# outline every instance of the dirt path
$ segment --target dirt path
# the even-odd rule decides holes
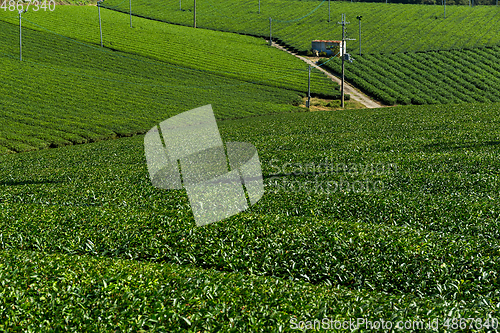
[[[344,90],[346,94],[350,94],[351,98],[352,99],[361,103],[367,107],[365,108],[378,108],[386,106],[372,99],[348,83],[344,81]],[[341,79],[335,76],[324,69],[318,66],[312,61],[304,57],[290,51],[278,44],[273,42],[272,45],[277,48],[284,51],[289,53],[295,56],[314,67],[323,72],[330,78],[335,81],[340,85],[341,83]]]

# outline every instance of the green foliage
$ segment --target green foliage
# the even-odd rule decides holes
[[[325,106],[337,108],[341,106],[341,101],[339,100],[334,100],[330,102]]]
[[[361,2],[337,1],[331,3],[331,22],[328,22],[328,4],[325,2],[317,8],[321,1],[269,0],[261,3],[261,14],[258,14],[258,1],[239,1],[212,0],[197,2],[197,27],[248,34],[269,38],[269,16],[273,20],[272,24],[273,38],[304,53],[311,48],[311,41],[316,39],[339,40],[342,36],[341,27],[336,24],[340,19],[340,13],[345,13],[347,18],[351,23],[347,28],[347,37],[358,39],[358,23],[356,16],[362,15],[362,46],[364,54],[386,53],[457,49],[498,45],[500,41],[500,26],[497,21],[500,7],[494,6],[475,7],[463,6],[447,6],[445,20],[442,6],[430,6],[407,4],[365,3]],[[132,9],[136,15],[188,26],[193,26],[193,2],[182,2],[182,10],[179,9],[179,3],[174,1],[164,3],[145,0],[135,0]],[[103,6],[125,13],[129,13],[128,3],[121,0],[106,0]],[[348,41],[348,49],[358,49],[360,41]]]
[[[393,314],[392,320],[425,319],[440,316],[451,307],[454,315],[470,316],[481,314],[464,308],[457,302],[446,302],[436,298],[431,300],[421,299],[410,296],[394,296],[371,292],[358,292],[343,288],[330,288],[268,277],[250,276],[239,273],[229,273],[185,267],[170,264],[111,259],[77,255],[47,254],[35,251],[0,251],[0,276],[3,282],[0,286],[0,304],[9,305],[4,307],[0,315],[0,331],[22,330],[26,332],[38,332],[63,330],[73,332],[106,331],[200,332],[265,332],[282,330],[289,331],[291,320],[318,320],[349,311],[350,315],[376,320],[387,315],[396,303],[407,310],[405,314]],[[363,310],[370,306],[376,301],[378,306],[366,314]]]
[[[293,106],[301,102],[303,63],[282,58],[282,54],[251,38],[163,25],[134,18],[137,25],[129,30],[119,14],[108,12],[105,44],[115,51],[88,48],[87,42],[98,42],[88,9],[63,9],[29,19],[75,39],[70,40],[43,32],[25,29],[25,62],[15,60],[17,48],[15,17],[0,20],[0,65],[2,69],[0,131],[0,228],[0,331],[68,331],[249,332],[290,331],[290,320],[381,318],[395,320],[496,316],[500,303],[500,223],[498,161],[500,103],[412,106],[366,110],[280,114],[301,109]],[[196,228],[185,190],[165,191],[152,187],[146,166],[142,136],[106,141],[101,140],[140,133],[172,115],[211,102],[218,119],[243,118],[218,122],[223,141],[251,142],[258,148],[266,190],[263,199],[243,213],[201,228]],[[356,73],[359,85],[376,94],[389,104],[436,104],[448,101],[492,101],[496,93],[498,48],[449,53],[355,57],[366,77],[349,64],[347,73]],[[225,42],[212,40],[234,37],[230,70],[219,60]],[[182,45],[193,45],[191,40],[215,46],[204,52],[187,48],[184,59],[178,55]],[[285,64],[290,80],[277,81],[276,72],[262,73],[262,69]],[[433,65],[443,79],[417,71]],[[397,87],[407,81],[415,87],[406,94]],[[465,70],[472,59],[479,59],[473,74]],[[150,34],[168,37],[156,47]],[[355,190],[344,186],[365,183],[373,187]],[[48,147],[60,148],[19,154],[9,153]],[[315,89],[318,94],[337,86],[326,84]],[[384,69],[388,80],[377,74],[376,67]],[[101,141],[69,148],[65,145]],[[163,45],[172,40],[171,50]],[[443,86],[438,95],[431,92]]]
[[[500,46],[488,48],[476,48],[472,50],[464,50],[384,55],[367,55],[360,57],[356,57],[354,63],[346,63],[345,77],[359,89],[388,105],[401,104],[424,104],[474,102],[500,102],[500,66],[497,61],[500,57]],[[324,66],[337,73],[341,73],[341,60],[334,59]]]
[[[258,329],[288,327],[287,316],[354,318],[356,313],[386,318],[464,316],[484,317],[495,312],[500,303],[498,274],[500,270],[498,202],[500,190],[498,153],[500,104],[461,104],[286,114],[218,122],[223,140],[250,142],[258,148],[267,191],[260,201],[245,212],[202,228],[196,228],[185,191],[165,191],[151,187],[145,162],[142,136],[0,157],[0,215],[1,247],[11,259],[1,259],[4,265],[17,263],[25,273],[13,275],[11,268],[3,270],[6,281],[17,281],[3,284],[4,294],[15,308],[1,313],[19,326],[32,310],[35,325],[45,318],[51,318],[44,300],[26,290],[30,285],[40,286],[41,296],[52,292],[53,305],[64,304],[73,310],[72,322],[92,328],[102,324],[107,329],[121,321],[130,327],[152,327],[138,319],[154,318],[157,313],[168,315],[159,325],[175,325],[191,314],[198,330],[203,325],[230,325],[231,319]],[[366,182],[384,182],[380,191],[350,191],[345,188],[326,192],[326,182]],[[33,259],[34,265],[17,256],[18,250],[59,254],[34,267],[41,259]],[[181,290],[174,277],[152,262],[167,264],[181,276],[194,275]],[[213,315],[205,322],[207,304],[210,313],[221,311],[240,291],[245,292],[228,315]],[[301,300],[295,298],[303,285],[319,287]],[[84,276],[75,295],[66,289],[77,277]],[[231,275],[188,270],[188,266],[237,274]],[[352,168],[371,164],[385,167],[376,169]],[[230,288],[223,288],[219,278],[227,277]],[[271,275],[280,287],[269,289]],[[125,279],[129,274],[140,277],[136,283]],[[328,162],[328,172],[314,168]],[[295,187],[282,186],[284,179],[294,183]],[[174,298],[179,300],[179,310],[172,309]],[[323,182],[319,191],[314,186],[315,180]],[[217,295],[213,290],[218,286],[224,291]],[[65,272],[73,277],[58,280]],[[73,257],[88,254],[92,259]],[[86,274],[79,265],[90,268]],[[94,319],[85,323],[86,314]],[[327,289],[335,294],[322,294]]]
[[[136,54],[150,59],[141,59],[143,67],[150,60],[164,62],[166,67],[196,70],[199,75],[211,74],[240,80],[248,83],[265,85],[303,92],[307,92],[307,65],[298,59],[274,48],[268,47],[265,41],[256,38],[212,31],[190,29],[135,17],[133,29],[122,20],[126,18],[123,14],[102,9],[103,41],[108,50],[100,50],[103,56],[114,53],[108,49],[123,52],[113,57],[118,64],[121,57],[135,58]],[[61,35],[61,41],[68,37],[91,44],[100,45],[99,29],[95,27],[96,8],[88,6],[62,6],[55,12],[38,12],[26,18],[25,28],[38,30],[44,32],[48,29]],[[338,86],[316,69],[313,74],[313,93],[326,96],[338,96]],[[18,51],[15,41],[18,36],[14,31],[4,32],[10,43],[11,55],[16,56]],[[30,49],[30,43],[23,50],[42,62],[43,57],[37,56],[40,51],[35,48]],[[5,18],[6,21],[18,26],[18,20]],[[73,55],[75,62],[79,61],[81,55]],[[26,59],[31,60],[27,54]]]
[[[330,48],[331,52],[332,50],[333,55],[337,55],[337,57],[340,57],[340,46],[338,45],[336,45]]]
[[[224,73],[207,69],[210,58],[202,59],[201,66],[191,62],[195,68],[186,68],[169,63],[163,57],[149,57],[117,51],[106,50],[50,33],[33,30],[25,27],[23,31],[23,63],[16,59],[18,52],[18,29],[16,25],[0,21],[0,65],[2,69],[2,83],[0,87],[2,98],[2,111],[0,118],[0,154],[14,151],[19,152],[101,140],[145,132],[155,124],[175,114],[203,105],[212,104],[218,119],[239,118],[253,115],[297,111],[301,109],[296,107],[307,89],[307,68],[302,61],[275,49],[271,49],[250,37],[203,31],[194,31],[197,40],[209,46],[212,36],[226,42],[242,43],[246,53],[235,58]],[[338,86],[322,74],[315,71],[312,80],[312,92],[319,95],[331,93],[335,97],[339,96]],[[71,7],[69,12],[90,14],[87,7]],[[131,43],[130,50],[148,47],[145,37],[142,43]],[[286,70],[273,69],[273,62],[277,67],[282,61],[288,66]],[[172,27],[177,33],[192,30],[184,27]],[[75,30],[83,35],[86,31],[81,27]],[[257,58],[268,66],[265,71]],[[152,25],[165,26],[161,22]],[[275,59],[266,63],[267,58]],[[155,30],[145,30],[149,34]],[[235,73],[243,72],[240,77]]]

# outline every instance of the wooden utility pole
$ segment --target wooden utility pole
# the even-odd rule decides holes
[[[331,20],[330,11],[330,0],[328,0],[328,22],[332,21]]]
[[[358,16],[356,17],[359,21],[359,54],[361,57],[361,22],[362,16]]]
[[[344,91],[345,69],[345,65],[346,55],[348,55],[347,56],[347,60],[352,63],[352,59],[349,54],[347,54],[346,53],[346,40],[356,40],[354,39],[346,38],[345,26],[351,22],[346,22],[346,15],[342,13],[342,21],[337,23],[342,25],[342,41],[341,48],[342,66],[342,70],[341,91],[341,107],[344,108]]]

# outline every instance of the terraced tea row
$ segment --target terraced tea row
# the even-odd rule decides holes
[[[301,113],[251,118],[218,123],[224,141],[250,142],[258,148],[266,185],[266,193],[258,203],[245,212],[204,228],[196,228],[185,191],[161,191],[151,186],[144,157],[142,136],[132,138],[0,158],[5,168],[1,170],[0,215],[3,248],[106,256],[116,258],[158,261],[222,271],[271,276],[316,284],[324,284],[366,292],[382,292],[400,296],[410,294],[427,301],[435,297],[450,301],[464,301],[470,311],[489,312],[490,308],[476,306],[482,298],[494,308],[500,302],[497,273],[500,269],[498,204],[500,183],[496,170],[500,167],[497,151],[500,136],[497,125],[500,115],[500,105],[463,104],[458,106],[403,107],[330,113]],[[368,168],[369,165],[384,166],[386,169]]]
[[[474,102],[500,102],[500,66],[498,62],[500,55],[500,46],[489,48],[477,48],[472,50],[431,52],[407,54],[379,55],[368,55],[356,58],[354,63],[346,63],[346,79],[366,93],[388,105],[399,104],[424,104]],[[337,74],[341,73],[341,62],[338,58],[324,65]]]
[[[24,28],[23,34],[24,52],[23,63],[16,59],[18,52],[17,40],[18,26],[0,20],[0,64],[2,68],[2,82],[0,89],[2,96],[2,112],[0,118],[0,154],[12,151],[23,151],[98,140],[144,132],[154,124],[186,108],[213,103],[218,119],[244,117],[259,114],[295,111],[304,92],[288,89],[284,89],[243,81],[207,71],[184,68],[151,58],[114,51],[107,51],[49,33]],[[335,85],[321,74],[318,80],[335,90]],[[265,80],[272,76],[270,72],[261,78]],[[250,50],[255,49],[260,50],[258,46],[248,46]],[[303,75],[307,86],[307,71]]]
[[[334,315],[339,315],[347,320],[347,313],[373,321],[386,317],[393,309],[395,303],[406,309],[404,314],[395,314],[391,317],[394,322],[428,321],[445,313],[466,318],[480,314],[469,308],[465,308],[457,302],[445,302],[436,298],[432,300],[432,311],[429,301],[406,296],[401,297],[351,291],[345,288],[332,289],[325,287],[271,278],[182,267],[175,265],[58,254],[46,254],[35,251],[0,251],[1,278],[4,283],[0,287],[0,299],[3,304],[12,304],[0,314],[0,330],[13,330],[20,326],[27,332],[55,330],[80,331],[146,330],[175,332],[228,331],[237,327],[239,331],[259,332],[280,329],[284,330],[301,325],[300,321],[329,318],[328,327],[335,327]],[[372,306],[376,301],[378,306],[367,314],[362,309]]]
[[[131,29],[128,25],[123,24],[127,17],[117,12],[105,11],[102,15],[104,45],[108,48],[128,53],[131,57],[139,55],[178,67],[201,70],[200,75],[213,74],[253,83],[307,92],[307,64],[276,49],[267,47],[265,41],[251,37],[210,31],[199,31],[178,26],[174,26],[148,20],[136,18],[135,28]],[[52,31],[79,41],[100,45],[99,28],[96,24],[97,16],[96,8],[89,6],[62,6],[53,12],[25,13],[24,25],[30,29],[42,31]],[[330,96],[338,96],[338,86],[318,71],[314,71],[312,78],[312,92],[319,95]],[[3,20],[18,25],[18,19],[4,16]],[[10,47],[17,51],[18,42]],[[28,51],[29,43],[24,47]],[[15,33],[12,38],[18,37]]]
[[[362,15],[362,54],[406,52],[467,48],[498,45],[500,41],[500,6],[490,6],[471,7],[465,6],[447,6],[445,20],[442,6],[433,6],[402,4],[368,3],[357,3],[332,1],[328,11],[328,1],[274,0],[262,0],[259,13],[259,2],[241,0],[229,2],[221,0],[206,0],[197,2],[197,27],[215,30],[242,33],[269,38],[269,18],[272,17],[272,36],[276,39],[300,52],[305,52],[311,48],[311,41],[317,39],[341,39],[341,28],[337,23],[344,12],[350,22],[347,32],[349,37],[358,39],[358,24],[356,17]],[[181,8],[176,1],[152,3],[146,0],[132,0],[132,12],[137,15],[167,22],[192,26],[194,5],[192,1],[181,1]],[[129,1],[105,0],[103,7],[129,14]],[[349,42],[348,47],[357,50],[359,46],[359,41]],[[127,24],[125,18],[123,24]]]

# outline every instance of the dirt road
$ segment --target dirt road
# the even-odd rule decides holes
[[[346,94],[350,94],[352,100],[358,101],[363,104],[367,108],[378,108],[386,106],[372,99],[351,85],[344,81],[344,90]],[[341,83],[341,79],[335,76],[324,69],[318,66],[312,61],[304,57],[292,52],[277,44],[273,42],[272,45],[277,48],[284,51],[289,53],[295,56],[314,67],[323,72],[330,78],[335,81],[340,85]]]

